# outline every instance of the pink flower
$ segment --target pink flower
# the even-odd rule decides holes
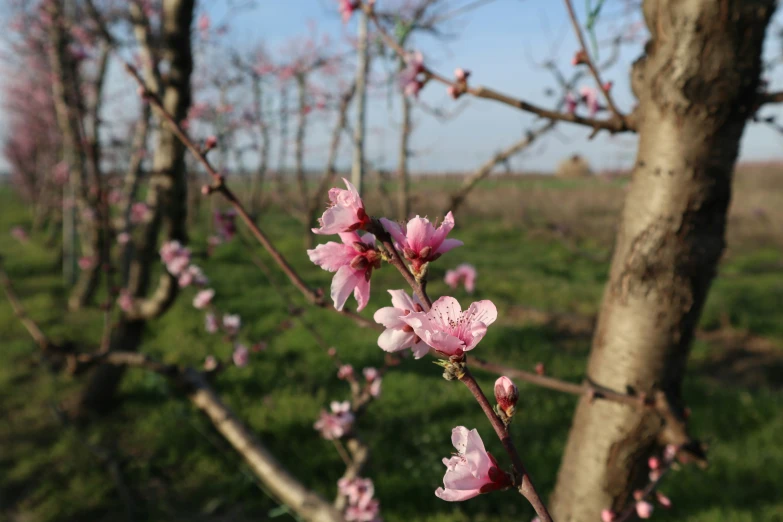
[[[367,367],[363,369],[363,374],[367,382],[372,382],[379,377],[379,373],[377,369],[373,367]]]
[[[121,232],[116,237],[118,244],[123,245],[127,244],[130,240],[130,236],[131,235],[126,232]]]
[[[212,313],[207,313],[205,316],[205,328],[208,333],[217,333],[219,325],[216,316]]]
[[[371,396],[375,398],[379,397],[381,393],[382,378],[377,378],[370,383],[368,390]]]
[[[379,336],[378,344],[381,349],[388,352],[396,352],[411,347],[416,360],[427,354],[429,350],[428,346],[413,332],[413,328],[404,321],[403,317],[412,312],[419,312],[424,311],[416,297],[411,298],[404,290],[388,290],[392,297],[392,306],[382,308],[375,312],[373,317],[376,322],[382,324],[387,329]]]
[[[659,491],[656,491],[656,498],[658,502],[662,507],[667,508],[667,509],[671,507],[672,503],[670,499],[665,495]]]
[[[648,465],[651,470],[658,470],[660,467],[660,461],[657,457],[653,456],[651,456],[648,460]]]
[[[403,317],[404,321],[413,328],[414,332],[426,343],[437,351],[447,356],[458,355],[462,352],[471,351],[486,334],[488,326],[492,324],[497,318],[497,309],[491,301],[485,300],[472,303],[466,311],[462,311],[459,302],[454,298],[447,295],[436,300],[429,312],[413,312]]]
[[[327,440],[331,440],[338,439],[350,431],[354,418],[350,410],[350,403],[346,401],[341,403],[333,401],[330,406],[333,413],[329,413],[324,410],[321,411],[319,420],[314,425],[314,429],[320,431],[323,438]]]
[[[243,367],[247,365],[249,358],[249,352],[247,348],[243,345],[239,343],[234,350],[232,355],[232,359],[234,363],[237,367]]]
[[[670,462],[674,460],[677,454],[678,450],[676,445],[669,444],[665,447],[663,457],[666,462]]]
[[[126,289],[121,290],[121,291],[117,301],[118,306],[125,312],[129,312],[133,307],[134,303],[134,299]]]
[[[380,220],[386,230],[394,239],[399,249],[403,251],[405,258],[411,261],[414,272],[418,273],[423,265],[425,263],[437,260],[441,255],[463,244],[463,242],[455,239],[447,239],[447,236],[453,228],[455,224],[452,213],[450,211],[445,217],[443,223],[436,229],[428,219],[417,216],[409,221],[406,225],[400,225],[385,218]]]
[[[65,184],[69,178],[69,166],[64,160],[55,165],[53,174],[55,183],[61,185]]]
[[[616,514],[611,510],[607,509],[603,509],[601,512],[601,518],[602,522],[612,522],[616,519]]]
[[[535,373],[539,375],[544,375],[545,373],[545,366],[542,362],[538,362],[535,366]]]
[[[350,364],[346,364],[339,367],[337,375],[339,379],[344,380],[352,379],[354,372],[353,368]]]
[[[596,114],[600,109],[598,101],[598,93],[596,89],[587,86],[583,86],[580,90],[580,95],[585,104],[587,105],[588,111],[591,117],[596,115]]]
[[[513,416],[515,410],[515,406],[519,397],[519,391],[518,389],[511,379],[505,376],[502,376],[496,380],[494,387],[494,392],[496,400],[500,409],[509,417]]]
[[[209,305],[215,294],[215,291],[212,289],[207,289],[199,291],[193,300],[193,306],[197,309],[204,309]]]
[[[635,508],[638,516],[643,519],[650,518],[653,512],[654,507],[651,503],[644,501],[638,501]]]
[[[602,88],[605,92],[609,92],[612,88],[613,87],[613,83],[612,81],[608,81],[603,84]]]
[[[93,267],[95,262],[94,257],[90,256],[84,256],[79,258],[78,264],[81,270],[87,270]]]
[[[380,268],[381,258],[375,247],[375,237],[371,234],[365,234],[362,238],[355,232],[343,232],[339,234],[343,243],[329,242],[307,251],[311,261],[325,270],[336,273],[332,281],[331,290],[331,297],[337,310],[342,310],[352,291],[358,303],[357,311],[361,310],[367,305],[370,294],[370,281],[372,270]]]
[[[183,247],[176,239],[163,244],[160,249],[160,255],[162,260],[166,265],[168,272],[177,277],[190,263],[190,249]]]
[[[380,522],[379,513],[379,500],[373,499],[374,491],[374,486],[371,480],[357,477],[352,479],[343,478],[338,481],[338,488],[341,494],[347,498],[348,506],[345,511],[345,519],[348,521],[369,522]]]
[[[454,72],[454,75],[457,80],[461,82],[466,81],[470,74],[470,71],[465,70],[461,68],[457,68]]]
[[[194,284],[198,286],[202,286],[208,284],[208,280],[204,274],[200,267],[191,264],[181,272],[178,281],[179,286],[183,288]]]
[[[477,276],[477,271],[471,264],[464,263],[451,270],[447,270],[443,281],[454,290],[459,286],[460,282],[464,282],[465,290],[469,293],[473,293],[475,286],[475,280]]]
[[[210,18],[208,14],[204,13],[199,16],[197,24],[199,32],[202,33],[202,37],[206,37],[210,27],[211,23]]]
[[[235,314],[227,314],[223,316],[223,327],[229,335],[236,335],[240,329],[241,323],[241,319],[239,315]]]
[[[21,226],[17,226],[12,228],[10,232],[12,237],[19,241],[23,243],[28,241],[28,237],[27,232]]]
[[[406,95],[417,97],[420,90],[423,86],[424,82],[419,77],[425,70],[423,63],[423,54],[417,51],[409,53],[405,56],[405,60],[407,67],[400,74],[400,83]]]
[[[452,442],[459,454],[448,458],[444,458],[443,462],[447,468],[444,478],[444,488],[438,488],[435,492],[436,496],[447,501],[464,501],[483,493],[508,487],[512,485],[510,477],[506,473],[499,469],[494,457],[486,451],[477,430],[469,430],[462,426],[452,429]]]
[[[565,97],[565,101],[566,111],[569,114],[574,114],[576,110],[577,106],[577,100],[571,92],[568,92]]]
[[[145,203],[141,202],[137,202],[132,205],[131,210],[130,219],[132,223],[136,224],[140,223],[144,221],[148,218],[149,214],[149,208]]]
[[[341,15],[343,23],[347,23],[350,19],[354,11],[358,8],[358,4],[354,1],[350,0],[338,0],[339,3],[338,10]]]
[[[204,367],[205,371],[211,371],[215,370],[218,366],[218,362],[214,356],[210,355],[205,358]]]
[[[319,220],[320,228],[311,230],[316,234],[327,235],[353,231],[364,228],[371,220],[366,213],[363,202],[357,190],[347,179],[343,179],[348,189],[333,188],[329,190],[330,205]]]

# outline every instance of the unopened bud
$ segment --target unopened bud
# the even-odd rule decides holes
[[[496,400],[499,407],[508,417],[512,417],[515,411],[515,407],[519,397],[519,391],[516,385],[507,376],[502,376],[495,381],[494,391]]]
[[[545,367],[543,363],[540,362],[535,365],[535,370],[536,374],[540,375],[544,375],[545,373]]]
[[[656,491],[656,498],[658,502],[662,507],[667,508],[667,509],[671,507],[672,503],[670,499],[665,495],[659,491]]]
[[[616,514],[611,510],[607,509],[603,509],[601,513],[601,518],[602,522],[612,522],[616,519]]]
[[[218,143],[216,136],[212,135],[205,140],[205,142],[204,146],[205,150],[210,150],[216,147]]]
[[[651,470],[656,470],[660,468],[660,461],[657,457],[653,456],[648,459],[648,465]]]
[[[636,504],[636,511],[638,516],[643,519],[647,519],[651,516],[654,509],[654,506],[648,502],[644,501],[641,501]]]

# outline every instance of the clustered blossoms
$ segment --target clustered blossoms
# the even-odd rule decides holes
[[[320,432],[322,437],[327,440],[335,440],[340,438],[347,434],[351,430],[354,420],[354,416],[351,410],[351,404],[347,401],[340,402],[334,401],[330,404],[331,414],[325,410],[321,411],[319,420],[314,425],[314,429]]]
[[[443,254],[463,244],[463,242],[455,239],[448,239],[447,236],[455,225],[452,213],[450,211],[445,217],[443,222],[437,229],[427,218],[415,217],[406,224],[400,225],[383,217],[379,220],[395,241],[397,248],[402,251],[406,259],[410,261],[414,274],[418,274],[426,263],[437,260]]]
[[[379,514],[379,501],[373,498],[374,492],[374,486],[372,480],[366,478],[357,477],[353,478],[341,478],[338,482],[338,491],[347,499],[347,506],[345,510],[345,519],[350,522],[381,522],[382,519]]]
[[[434,494],[445,501],[463,501],[491,491],[512,487],[513,483],[510,476],[499,468],[496,460],[484,447],[483,442],[477,431],[459,425],[452,430],[452,442],[458,453],[449,458],[444,458],[443,462],[447,469],[444,479],[444,487],[436,490]]]
[[[444,282],[453,289],[457,289],[461,282],[463,284],[467,292],[472,294],[475,288],[475,282],[477,275],[477,271],[474,266],[464,263],[458,266],[453,270],[447,270],[444,278]]]

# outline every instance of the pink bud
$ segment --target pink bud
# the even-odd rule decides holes
[[[644,498],[644,494],[643,491],[639,490],[635,490],[633,493],[633,496],[635,500],[640,501]]]
[[[602,87],[605,92],[609,92],[612,88],[613,86],[613,82],[611,81],[606,81]]]
[[[674,444],[670,444],[665,447],[664,452],[664,460],[668,462],[673,461],[677,454],[678,450],[677,446],[673,445]]]
[[[209,195],[211,191],[211,187],[208,185],[203,185],[201,188],[201,193],[204,195]]]
[[[352,378],[354,372],[353,368],[350,364],[346,364],[339,367],[337,375],[339,379],[344,380],[348,380],[346,379]]]
[[[607,509],[603,509],[601,512],[601,518],[602,522],[613,522],[616,517],[616,514],[611,510]]]
[[[210,355],[206,357],[204,364],[204,369],[207,371],[212,371],[216,369],[218,365],[217,361],[214,356]]]
[[[205,140],[205,142],[204,146],[206,150],[210,150],[216,147],[218,143],[216,136],[212,135]]]
[[[587,59],[587,56],[584,50],[578,50],[574,55],[571,62],[574,66],[586,63]]]
[[[658,491],[656,491],[656,498],[658,502],[662,507],[667,508],[667,509],[671,507],[672,503],[670,499],[665,495],[662,493]]]
[[[461,68],[457,68],[454,72],[455,78],[459,81],[466,81],[469,75],[470,75],[470,71],[467,71]]]
[[[660,468],[660,461],[657,457],[653,456],[648,459],[648,465],[651,470],[656,470]]]
[[[540,362],[535,365],[535,372],[539,375],[544,375],[545,373],[545,367],[543,363]]]
[[[653,470],[649,472],[649,479],[651,482],[655,482],[660,479],[662,474],[661,470]]]
[[[514,414],[516,404],[519,397],[519,392],[517,387],[510,378],[503,376],[496,380],[494,390],[496,400],[501,410],[510,417]]]
[[[337,355],[337,351],[336,348],[332,347],[330,347],[327,352],[330,357],[334,357]]]
[[[650,503],[645,501],[641,501],[636,504],[636,510],[637,514],[640,518],[645,519],[649,518],[653,514],[654,506]]]
[[[451,85],[447,88],[447,92],[449,96],[453,99],[458,99],[459,95],[460,95],[456,87],[455,87]]]

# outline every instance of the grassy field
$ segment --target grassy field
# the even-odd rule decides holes
[[[48,371],[5,300],[0,299],[0,518],[12,522],[95,521],[236,521],[292,518],[260,486],[210,424],[158,376],[131,370],[122,385],[124,404],[110,417],[85,429],[64,424],[55,416],[56,406],[78,390],[80,381]],[[738,178],[730,222],[729,247],[707,304],[684,392],[692,409],[692,432],[710,443],[710,468],[686,468],[672,475],[662,489],[673,499],[673,510],[656,513],[655,519],[709,522],[783,520],[783,437],[781,350],[783,343],[782,211],[783,169],[757,168],[744,170]],[[467,261],[479,270],[476,295],[455,294],[463,303],[490,298],[499,306],[499,320],[478,348],[483,357],[527,369],[542,361],[550,374],[577,381],[582,377],[590,339],[524,320],[524,307],[589,316],[596,313],[607,274],[611,242],[624,191],[622,181],[501,178],[484,184],[458,213],[454,235],[467,245],[443,257],[432,269],[430,289],[434,297],[447,292],[442,280],[445,270]],[[348,398],[347,386],[335,376],[329,359],[303,328],[290,328],[285,304],[237,241],[219,247],[213,257],[198,261],[211,279],[220,309],[242,314],[246,339],[269,342],[267,351],[253,355],[250,366],[225,370],[216,381],[218,392],[303,482],[332,497],[343,466],[337,453],[312,427],[320,409],[331,400]],[[373,452],[369,469],[387,522],[529,520],[533,513],[514,493],[493,494],[455,505],[433,496],[445,470],[440,460],[451,453],[450,432],[455,424],[480,429],[490,452],[503,455],[484,417],[463,387],[443,380],[438,367],[429,362],[408,360],[385,376],[382,394],[359,425]],[[65,291],[59,274],[56,251],[44,248],[42,236],[22,245],[5,232],[0,235],[0,254],[31,316],[55,339],[72,339],[87,349],[95,346],[103,324],[100,310],[64,314]],[[525,461],[542,491],[551,491],[576,400],[570,396],[523,385],[514,434]],[[199,366],[208,354],[228,355],[228,346],[204,332],[202,315],[191,307],[192,290],[185,293],[168,315],[149,325],[144,351],[168,361]],[[374,334],[325,311],[309,310],[305,316],[353,367],[379,366],[383,358]],[[302,246],[301,225],[281,214],[269,214],[261,224],[308,282],[328,288],[331,275],[310,264]],[[445,204],[444,187],[455,182],[430,180],[419,185],[414,208],[433,217]],[[7,188],[0,191],[0,232],[29,222],[29,212]],[[374,275],[372,297],[366,316],[387,303],[386,289],[403,287],[396,273],[387,267]],[[205,227],[191,233],[193,251],[205,250]],[[367,197],[369,209],[382,207],[375,191]],[[488,390],[494,379],[481,373],[479,382]]]

